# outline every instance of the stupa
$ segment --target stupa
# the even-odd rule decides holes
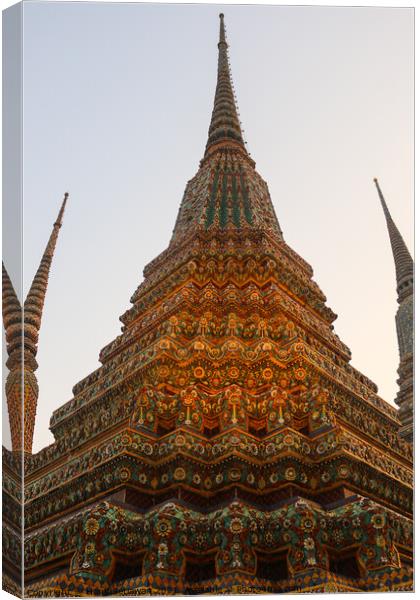
[[[402,237],[390,213],[377,179],[374,179],[386,220],[395,266],[397,289],[397,299],[399,306],[395,317],[400,358],[400,364],[398,370],[399,377],[398,381],[399,389],[395,402],[400,408],[399,414],[402,426],[398,434],[406,439],[409,443],[413,442],[414,419],[413,394],[413,337],[414,301],[414,266],[412,258]]]
[[[224,18],[220,15],[217,85],[207,144],[197,173],[187,184],[169,247],[144,269],[144,279],[131,298],[132,307],[121,316],[122,333],[100,352],[101,367],[73,387],[73,398],[53,413],[50,426],[56,441],[36,454],[25,454],[25,593],[26,597],[323,591],[389,591],[412,589],[412,445],[399,435],[402,425],[397,410],[378,396],[375,384],[350,365],[351,353],[332,328],[336,317],[314,279],[311,266],[286,244],[268,190],[244,144],[230,76]],[[11,510],[3,547],[7,555],[4,585],[13,592],[13,563],[19,563],[17,495],[13,474],[18,454],[4,451],[5,472],[3,486]]]

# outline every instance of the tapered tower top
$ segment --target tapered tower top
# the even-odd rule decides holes
[[[283,242],[283,236],[271,200],[267,184],[256,171],[254,162],[247,152],[243,138],[235,100],[228,61],[226,35],[223,14],[219,14],[218,69],[214,104],[204,156],[201,161],[198,173],[187,183],[170,244],[172,246],[193,238],[201,231],[207,234],[215,234],[228,230],[235,232],[250,230],[269,235],[279,243]],[[159,257],[150,263],[153,268],[160,263]]]
[[[413,422],[414,418],[413,411],[413,277],[414,267],[412,258],[401,235],[392,218],[386,203],[377,179],[374,180],[385,216],[393,254],[395,265],[399,308],[396,314],[396,323],[400,362],[398,370],[398,381],[399,389],[395,402],[400,407],[399,414],[402,426],[398,434],[411,444],[413,435]]]
[[[216,147],[230,145],[239,146],[248,154],[245,147],[238,115],[230,72],[229,60],[228,57],[225,26],[223,13],[220,13],[220,29],[218,47],[219,52],[217,82],[212,115],[209,130],[208,139],[205,152],[205,157]]]
[[[380,187],[377,178],[373,178],[376,186],[380,200],[385,216],[393,254],[395,265],[397,285],[398,300],[399,304],[407,295],[412,293],[413,281],[413,260],[401,235],[391,216]]]
[[[37,333],[29,336],[25,347],[35,358],[37,351],[38,334],[40,327],[42,314],[48,283],[49,274],[59,231],[61,227],[68,196],[66,192],[56,220],[54,223],[52,232],[49,239],[37,271],[35,275],[26,299],[24,305],[24,321],[25,327],[32,327]]]

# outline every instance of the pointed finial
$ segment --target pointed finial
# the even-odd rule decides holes
[[[380,199],[381,204],[386,215],[389,215],[390,218],[390,214],[387,206],[381,189],[377,178],[375,177],[373,180],[377,189],[378,194]]]
[[[54,225],[55,226],[61,227],[65,209],[68,197],[69,197],[69,193],[67,191],[64,195],[64,198],[61,207]]]
[[[220,28],[219,41],[219,45],[222,43],[226,44],[227,46],[226,39],[224,21],[224,14],[222,13],[219,14],[220,22]]]

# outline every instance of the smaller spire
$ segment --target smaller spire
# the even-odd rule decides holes
[[[13,451],[19,451],[23,449],[25,453],[32,453],[32,446],[38,396],[39,392],[35,371],[38,367],[36,360],[38,337],[49,274],[59,231],[62,224],[65,207],[69,194],[65,193],[63,201],[39,266],[24,304],[22,320],[22,309],[4,264],[2,268],[3,292],[3,320],[6,336],[8,359],[6,364],[10,370],[6,380],[6,392]]]
[[[224,21],[224,14],[222,13],[219,14],[220,22],[220,26],[219,43],[219,47],[220,49],[220,44],[223,43],[227,45],[226,41],[226,37]]]
[[[401,235],[391,216],[377,178],[373,178],[376,186],[385,217],[391,244],[395,265],[397,285],[398,301],[400,303],[408,293],[412,293],[413,281],[413,260]]]
[[[400,361],[398,372],[399,377],[397,381],[399,388],[395,402],[400,407],[399,414],[401,425],[399,435],[411,444],[413,433],[413,269],[413,261],[404,241],[391,216],[377,179],[373,178],[376,186],[385,216],[395,263],[399,307],[396,314],[396,324]]]

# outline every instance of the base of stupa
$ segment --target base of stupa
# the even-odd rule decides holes
[[[145,575],[125,580],[108,586],[78,577],[64,575],[38,582],[25,589],[25,597],[78,597],[101,596],[134,596],[221,595],[240,595],[282,593],[297,593],[316,592],[320,593],[347,592],[368,592],[413,591],[413,570],[405,566],[399,569],[387,570],[365,578],[353,579],[318,569],[313,569],[282,581],[274,582],[238,573],[219,576],[214,579],[191,584],[170,576],[155,576]]]

